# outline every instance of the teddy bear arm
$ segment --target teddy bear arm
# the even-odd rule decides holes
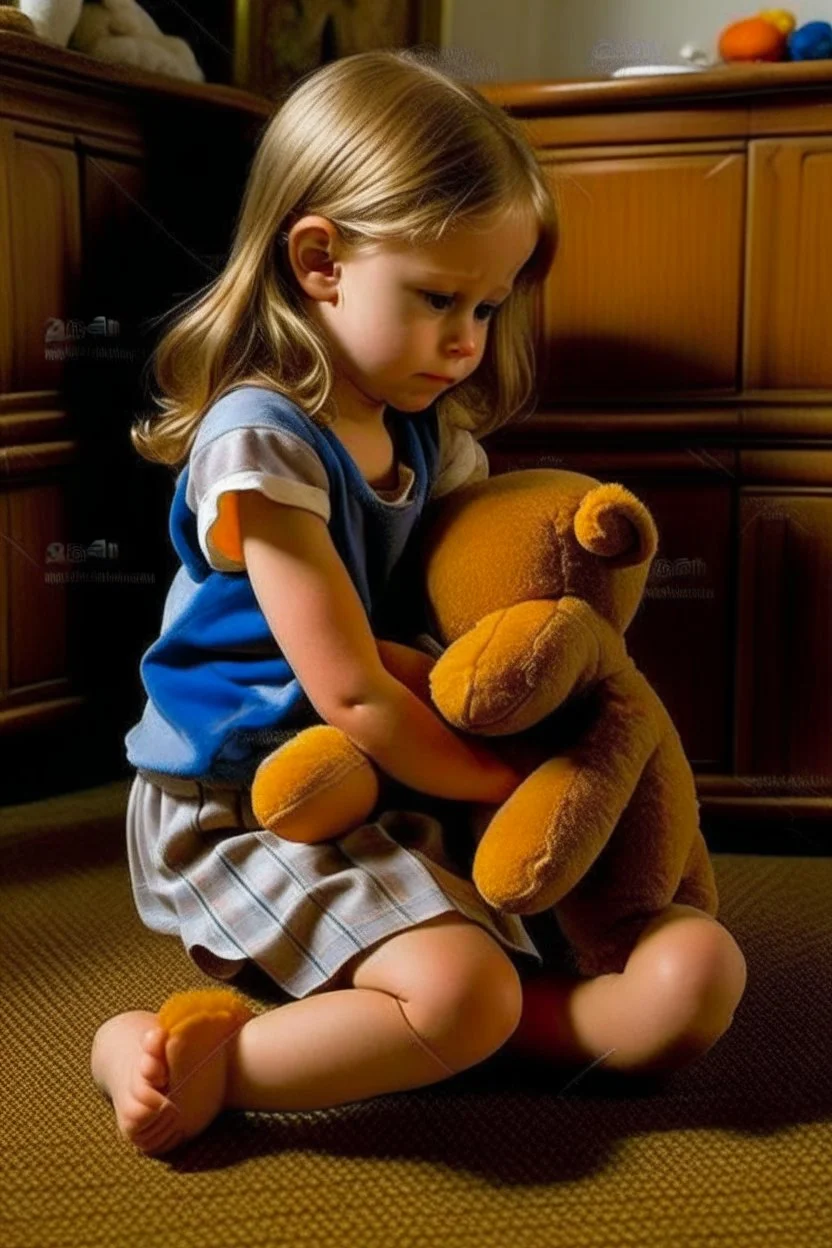
[[[603,812],[602,845],[606,842],[622,812],[630,802],[646,765],[660,743],[663,727],[653,712],[644,677],[631,665],[612,676],[595,691],[598,702],[597,714],[579,741],[563,753],[580,772],[589,769],[593,777],[593,790],[589,797]]]
[[[635,670],[615,675],[596,693],[600,700],[596,718],[575,745],[539,765],[493,816],[477,848],[473,866],[474,883],[490,905],[515,913],[533,914],[547,909],[569,893],[592,866],[609,841],[658,742],[658,728],[640,689],[640,674]]]

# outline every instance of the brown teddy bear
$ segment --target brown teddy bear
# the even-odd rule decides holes
[[[581,976],[622,971],[645,925],[671,903],[691,905],[716,918],[718,901],[713,869],[700,828],[694,778],[668,711],[627,653],[623,638],[641,599],[659,537],[648,509],[625,487],[564,470],[537,469],[506,473],[459,489],[440,502],[425,528],[421,556],[432,635],[447,647],[439,659],[392,641],[377,642],[384,666],[453,725],[466,732],[495,738],[494,748],[526,778],[501,807],[474,806],[474,884],[491,907],[528,916],[552,908]],[[380,796],[376,766],[338,729],[322,724],[304,730],[261,762],[252,784],[252,807],[261,825],[290,840],[310,842],[337,837],[366,820]]]

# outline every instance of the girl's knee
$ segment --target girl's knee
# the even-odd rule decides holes
[[[497,1051],[511,1036],[519,1024],[522,1011],[522,986],[515,967],[497,944],[491,940],[492,947],[469,961],[459,961],[442,968],[437,982],[425,986],[422,992],[404,1006],[411,1023],[453,1069],[460,1070],[484,1060]]]
[[[496,940],[477,924],[458,914],[441,916],[388,940],[382,956],[374,963],[371,957],[360,965],[351,982],[357,987],[375,987],[399,997],[411,1026],[449,1066],[458,1071],[485,1059],[502,1046],[518,1026],[522,1010],[522,984],[515,966]]]
[[[687,1001],[696,1021],[706,1030],[712,1029],[719,1035],[727,1028],[744,993],[747,979],[747,969],[744,955],[730,933],[715,920],[703,920],[690,930],[687,943],[677,949],[675,958],[671,960],[670,971],[675,978],[678,994]]]
[[[746,967],[744,956],[729,932],[716,921],[703,919],[687,926],[684,939],[666,946],[660,975],[655,980],[653,992],[663,997],[666,1014],[664,1042],[658,1064],[651,1067],[657,1070],[681,1068],[708,1052],[728,1030],[745,989]],[[681,926],[676,933],[682,935]]]
[[[733,937],[718,921],[689,906],[671,905],[646,927],[630,957],[626,970],[632,975],[644,976],[660,983],[664,994],[695,1015],[709,1011],[730,1017],[745,991],[747,972],[745,958]]]
[[[646,927],[621,977],[612,982],[611,992],[623,995],[624,1004],[620,1011],[626,1027],[617,1037],[616,1053],[604,1062],[609,1068],[660,1074],[685,1067],[711,1049],[732,1024],[733,1014],[745,990],[746,974],[745,958],[730,933],[716,921],[691,907],[671,906]]]

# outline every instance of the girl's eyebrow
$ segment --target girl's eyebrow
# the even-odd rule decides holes
[[[425,280],[459,281],[465,282],[469,280],[465,274],[452,274],[444,272],[432,271],[425,271]],[[493,296],[508,295],[510,292],[510,287],[504,286],[500,286],[492,291]]]

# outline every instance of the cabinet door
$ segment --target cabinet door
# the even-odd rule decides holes
[[[8,271],[11,279],[7,296],[13,313],[5,363],[0,351],[0,388],[6,392],[62,389],[66,362],[77,333],[83,332],[73,319],[79,277],[81,253],[76,156],[68,140],[66,146],[23,127],[4,126],[0,139],[0,151],[7,174],[9,202],[7,241],[9,249]]]
[[[722,144],[718,149],[691,153],[642,153],[622,157],[556,161],[548,167],[560,210],[561,243],[545,289],[539,383],[549,401],[575,397],[730,392],[738,386],[738,355],[745,191],[745,155]]]
[[[832,388],[832,250],[828,244],[832,219],[832,137],[757,141],[750,144],[750,181],[751,187],[744,383],[748,389]]]
[[[749,489],[743,491],[740,506],[740,564],[737,675],[737,717],[736,770],[757,796],[764,796],[784,789],[808,798],[832,791],[832,497],[822,494]]]

